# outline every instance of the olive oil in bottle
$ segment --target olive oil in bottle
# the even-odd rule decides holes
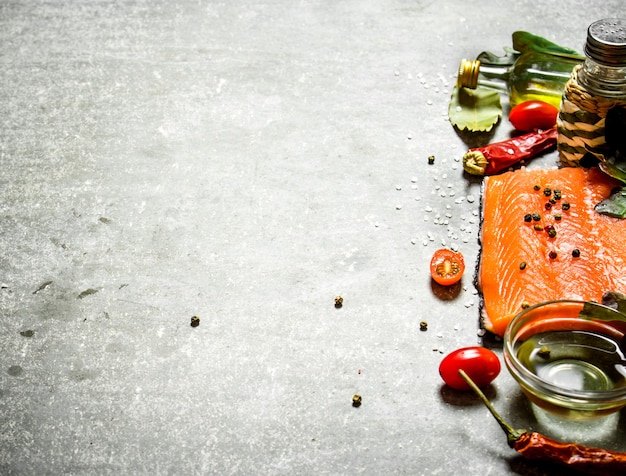
[[[478,86],[488,87],[508,94],[511,107],[523,102],[531,100],[540,100],[551,104],[558,108],[560,104],[564,89],[574,67],[583,60],[571,57],[547,54],[542,52],[531,50],[523,53],[519,56],[513,65],[482,64],[479,60],[462,60],[459,68],[458,79],[459,86],[474,89]]]

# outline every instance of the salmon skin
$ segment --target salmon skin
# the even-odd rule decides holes
[[[621,184],[596,168],[567,167],[558,169],[523,169],[487,177],[483,180],[480,241],[481,249],[477,274],[477,284],[482,296],[481,317],[483,328],[502,337],[510,320],[526,306],[553,299],[577,299],[601,302],[604,292],[611,291],[626,293],[626,219],[614,218],[594,212],[594,206],[611,194],[612,189]]]

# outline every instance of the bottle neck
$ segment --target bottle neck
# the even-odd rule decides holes
[[[461,87],[466,87],[471,89],[475,89],[479,86],[486,87],[504,92],[508,92],[508,80],[510,73],[510,67],[506,66],[490,65],[483,64],[478,60],[469,60],[463,59],[460,65],[458,75],[458,85]]]
[[[608,66],[599,63],[587,57],[578,75],[578,79],[582,86],[593,95],[602,97],[620,99],[626,99],[626,64]]]

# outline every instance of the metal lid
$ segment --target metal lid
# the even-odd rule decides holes
[[[588,27],[587,40],[585,46],[585,54],[590,58],[598,63],[610,66],[626,66],[626,19],[615,19],[604,19],[593,23]]]
[[[480,65],[480,61],[474,60],[463,59],[460,64],[458,72],[457,81],[458,86],[462,87],[466,87],[472,89],[476,89],[478,82],[478,76]]]

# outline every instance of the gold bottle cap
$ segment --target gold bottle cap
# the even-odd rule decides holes
[[[466,87],[471,89],[475,89],[478,84],[478,76],[480,65],[480,60],[473,60],[463,59],[460,64],[458,74],[457,81],[458,87]]]

